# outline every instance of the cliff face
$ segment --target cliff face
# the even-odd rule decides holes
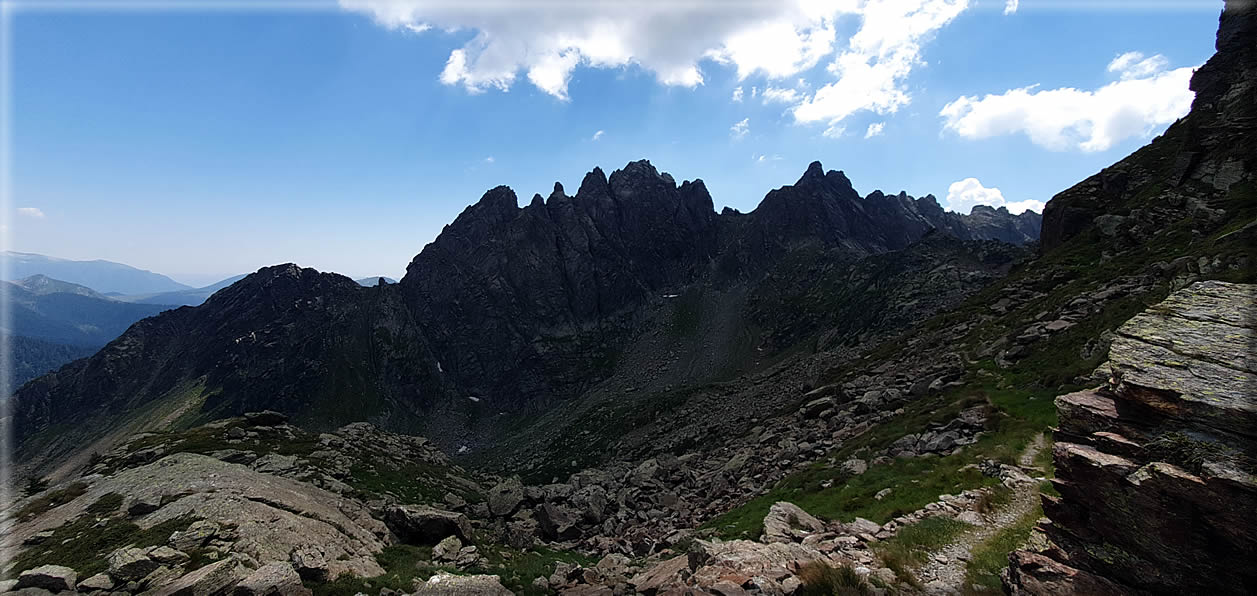
[[[1054,450],[1059,497],[1042,497],[1048,521],[1040,525],[1052,545],[1042,552],[1013,552],[1005,582],[1014,594],[1121,593],[1193,593],[1248,594],[1257,589],[1257,538],[1251,531],[1251,514],[1257,510],[1257,295],[1257,286],[1199,281],[1120,326],[1110,351],[1111,379],[1108,386],[1058,397],[1059,429]]]
[[[1257,197],[1252,180],[1257,149],[1253,133],[1257,126],[1257,2],[1249,0],[1227,0],[1220,21],[1215,55],[1193,74],[1191,89],[1197,93],[1190,113],[1144,149],[1055,196],[1044,209],[1040,243],[1046,252],[1087,231],[1101,231],[1106,236],[1116,236],[1127,243],[1146,242],[1173,225],[1187,220],[1198,233],[1211,231],[1226,222],[1228,213],[1247,208]]]

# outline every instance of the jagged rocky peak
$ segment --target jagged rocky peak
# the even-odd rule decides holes
[[[252,302],[263,301],[282,303],[293,298],[314,296],[337,292],[353,292],[362,287],[350,278],[336,273],[320,272],[312,268],[303,268],[291,262],[262,268],[212,295],[206,302],[207,304],[226,305],[243,300]]]

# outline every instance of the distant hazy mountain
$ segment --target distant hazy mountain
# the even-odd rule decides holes
[[[193,289],[166,276],[119,263],[103,260],[77,261],[36,254],[5,251],[2,256],[9,261],[9,279],[20,279],[35,275],[44,275],[54,279],[82,285],[104,294],[117,293],[131,295],[157,293]]]
[[[101,346],[118,336],[136,321],[169,309],[171,305],[133,304],[119,301],[94,293],[86,294],[90,289],[56,280],[47,281],[70,287],[76,291],[39,293],[25,287],[30,284],[45,289],[52,284],[32,282],[32,277],[15,282],[3,282],[3,286],[12,308],[11,327],[2,329],[13,336],[25,336],[52,342],[85,346]]]
[[[103,295],[87,287],[39,275],[35,275],[13,282],[0,282],[6,298],[10,301],[12,316],[8,326],[0,325],[0,331],[12,339],[14,375],[15,386],[75,359],[88,356],[123,332],[134,322],[168,309],[171,305],[135,304],[125,303]]]
[[[242,273],[204,287],[168,292],[132,295],[123,295],[115,296],[116,300],[139,304],[180,305],[196,306],[202,303],[217,291],[228,286],[246,276]]]
[[[378,285],[380,279],[382,279],[389,284],[396,284],[397,280],[387,277],[378,276],[376,277],[366,277],[355,280],[360,286],[373,287]]]
[[[45,275],[37,274],[12,282],[34,295],[39,296],[60,293],[72,294],[107,300],[110,298],[88,287],[51,278]]]

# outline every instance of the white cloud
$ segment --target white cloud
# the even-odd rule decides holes
[[[734,124],[730,129],[732,138],[739,139],[745,136],[749,131],[749,118],[744,118],[744,119]]]
[[[701,64],[732,67],[740,81],[754,75],[773,82],[811,74],[813,66],[829,61],[814,94],[805,79],[791,95],[777,95],[772,100],[790,104],[797,122],[819,122],[831,127],[852,113],[863,110],[887,114],[910,102],[904,80],[920,62],[921,43],[967,8],[970,0],[788,0],[733,2],[725,0],[690,0],[683,2],[554,2],[550,0],[519,0],[511,2],[473,2],[373,0],[338,0],[342,9],[366,14],[385,27],[423,31],[432,28],[475,32],[468,43],[451,51],[439,78],[444,84],[464,86],[470,93],[511,89],[522,72],[533,86],[564,101],[574,69],[642,67],[664,85],[694,87],[705,81]],[[839,20],[858,17],[860,24],[849,38],[839,39]],[[744,97],[741,86],[732,93],[735,103]],[[752,85],[749,96],[754,100],[759,90]]]
[[[45,214],[39,208],[33,207],[20,207],[16,210],[18,215],[36,219],[41,219],[45,218]]]
[[[1171,123],[1188,112],[1194,95],[1187,87],[1194,68],[1188,67],[1166,71],[1166,60],[1159,55],[1146,59],[1136,53],[1121,55],[1109,65],[1109,70],[1119,74],[1120,79],[1092,91],[1067,88],[1040,90],[1035,86],[1013,89],[997,95],[961,97],[947,104],[940,112],[946,129],[968,139],[980,139],[1023,132],[1036,144],[1051,150],[1079,149],[1086,152],[1103,151],[1130,137],[1147,137],[1158,127]]]
[[[1029,210],[1041,212],[1044,206],[1043,202],[1035,200],[1027,200],[1015,202],[1007,202],[999,189],[984,187],[977,178],[967,178],[951,184],[943,206],[948,210],[964,214],[969,214],[975,205],[987,205],[995,208],[1004,207],[1012,213],[1017,214]]]
[[[733,90],[732,95],[732,102],[742,102],[743,96],[743,90],[742,86],[738,86]]]
[[[493,156],[488,156],[484,158],[484,162],[487,163],[491,164],[495,162],[495,160]]]
[[[877,122],[869,125],[864,138],[867,139],[880,135],[883,131],[885,126],[885,122]]]
[[[842,137],[846,131],[846,127],[838,124],[832,124],[823,131],[822,136],[827,138],[836,139]]]
[[[766,162],[777,161],[781,161],[783,158],[779,155],[774,154],[770,156],[763,154],[756,154],[751,157],[757,164]]]
[[[871,2],[863,7],[861,27],[849,40],[849,47],[840,53],[827,69],[837,80],[823,86],[794,109],[794,116],[798,122],[827,122],[831,127],[856,112],[869,111],[879,114],[893,113],[911,101],[903,82],[921,61],[921,45],[927,37],[950,22],[968,6],[968,0],[897,0],[881,2]]]
[[[420,34],[432,29],[431,25],[424,23],[410,24],[412,23],[407,23],[402,26],[407,30],[416,34]]]
[[[1159,54],[1145,58],[1141,52],[1127,52],[1116,57],[1108,66],[1107,71],[1118,73],[1122,80],[1145,78],[1155,75],[1165,70],[1169,65],[1168,59]]]
[[[597,130],[593,135],[591,139],[593,141],[597,141],[603,136],[605,131],[601,130]]]
[[[1009,15],[1013,14],[1018,11],[1019,5],[1019,0],[1006,0],[1005,6],[1003,12],[1004,15]]]
[[[795,104],[801,99],[800,93],[794,89],[784,88],[769,87],[764,89],[762,96],[764,104],[774,103]]]

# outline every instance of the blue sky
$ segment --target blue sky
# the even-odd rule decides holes
[[[157,271],[197,284],[287,260],[352,276],[401,275],[410,259],[467,205],[496,184],[510,184],[523,202],[560,180],[572,193],[593,165],[609,171],[642,157],[679,179],[703,178],[719,206],[750,210],[771,189],[795,181],[812,159],[846,172],[858,190],[933,194],[962,212],[977,202],[1029,208],[1136,149],[1187,109],[1186,76],[1211,55],[1220,2],[1022,2],[1013,12],[1005,1],[907,0],[887,4],[689,3],[684,10],[644,9],[626,13],[609,4],[548,2],[518,8],[499,3],[403,5],[376,0],[343,0],[311,10],[23,10],[9,16],[12,179],[7,241],[12,249],[69,258],[106,258]]]

